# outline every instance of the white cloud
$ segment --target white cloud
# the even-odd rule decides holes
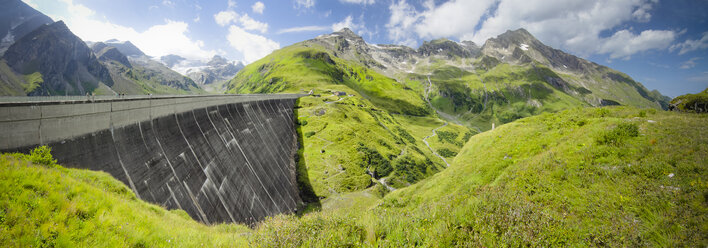
[[[367,5],[374,4],[375,2],[375,0],[340,0],[340,2],[344,3],[361,4]]]
[[[404,0],[400,0],[398,3],[394,2],[388,7],[391,13],[389,21],[385,26],[388,30],[388,37],[396,43],[413,47],[415,46],[417,42],[413,35],[414,35],[413,30],[420,17],[414,7],[410,5]]]
[[[355,25],[353,23],[353,19],[351,15],[350,15],[340,22],[336,23],[335,23],[331,25],[332,31],[338,31],[344,28],[348,28],[353,30]]]
[[[373,34],[373,33],[367,29],[365,24],[363,20],[363,15],[359,17],[359,21],[355,21],[353,17],[350,15],[346,17],[342,21],[335,23],[334,22],[331,26],[331,30],[334,32],[338,31],[344,28],[348,28],[354,32],[360,35],[368,35],[370,38]]]
[[[422,21],[416,26],[415,30],[418,35],[423,38],[449,37],[473,32],[475,27],[478,23],[485,12],[487,8],[479,8],[479,6],[491,6],[496,0],[466,1],[468,0],[455,0],[441,4],[436,7],[432,6],[432,2],[428,2],[428,9],[420,14]]]
[[[297,9],[302,9],[300,8],[308,9],[315,6],[315,0],[294,0],[294,7]]]
[[[227,35],[227,39],[233,48],[243,54],[246,63],[251,63],[269,54],[273,51],[280,48],[280,44],[267,38],[256,34],[252,34],[235,25],[231,25],[229,29],[229,34]]]
[[[247,14],[240,15],[234,11],[228,10],[226,11],[222,11],[214,15],[214,18],[217,24],[221,26],[226,26],[230,24],[240,24],[243,29],[248,30],[256,30],[262,33],[266,33],[269,25],[266,23],[257,21],[253,19]]]
[[[178,21],[166,20],[164,24],[155,25],[142,32],[138,32],[132,28],[119,25],[103,20],[96,19],[94,11],[81,4],[76,4],[71,0],[61,0],[67,11],[63,13],[72,13],[68,16],[52,16],[56,20],[63,20],[73,33],[85,41],[103,41],[111,39],[126,40],[133,43],[148,55],[155,57],[171,54],[176,54],[191,59],[207,59],[214,55],[214,51],[206,50],[202,41],[192,39],[188,36],[189,26],[187,23]],[[63,12],[53,8],[54,13],[61,13]],[[40,8],[40,11],[46,11]]]
[[[244,29],[247,30],[254,30],[258,31],[262,33],[266,33],[268,28],[268,24],[266,23],[260,22],[250,18],[246,13],[239,18],[239,22]]]
[[[232,0],[228,0],[228,8],[233,8],[237,7],[237,6],[236,2]]]
[[[647,30],[642,32],[638,35],[636,35],[627,30],[620,30],[611,37],[604,40],[598,51],[600,53],[609,54],[611,59],[621,58],[628,59],[631,55],[636,53],[654,49],[666,49],[674,41],[676,34],[674,31],[662,30]]]
[[[254,13],[263,14],[265,7],[264,3],[258,1],[251,6],[252,10]]]
[[[222,11],[214,15],[214,18],[216,23],[221,26],[225,26],[233,22],[238,19],[238,15],[236,12],[229,10],[225,11]]]
[[[174,6],[174,2],[173,2],[169,0],[163,0],[162,3],[164,6]]]
[[[679,51],[679,55],[682,55],[686,53],[698,50],[700,50],[708,48],[708,32],[705,32],[700,40],[686,40],[685,42],[677,44],[671,46],[670,50],[673,51],[678,49]]]
[[[438,5],[432,0],[423,1],[423,10],[418,10],[404,0],[397,0],[389,5],[391,16],[386,26],[389,38],[400,44],[414,45],[418,38],[430,39],[443,37],[456,38],[462,40],[471,40],[479,44],[508,30],[525,28],[545,44],[584,56],[600,52],[598,47],[604,47],[604,52],[615,56],[626,57],[634,53],[652,49],[663,49],[667,39],[661,39],[653,34],[669,34],[668,31],[654,30],[639,35],[633,42],[648,42],[648,44],[639,44],[639,49],[627,48],[620,48],[615,44],[603,44],[616,41],[600,35],[606,31],[615,29],[626,22],[645,22],[650,20],[653,7],[657,2],[656,0],[484,0],[478,1],[452,0]],[[611,51],[613,47],[620,50]],[[675,38],[675,33],[671,38]]]
[[[196,15],[198,16],[194,18],[193,21],[193,22],[198,23],[196,22],[200,22],[200,20],[201,20],[199,15]]]
[[[700,57],[694,57],[684,62],[680,67],[682,69],[689,69],[694,68],[697,64],[696,62],[701,59],[703,59]]]
[[[653,4],[657,4],[658,0],[653,0],[640,5],[632,14],[632,16],[636,21],[641,22],[647,22],[651,19],[651,15],[650,11],[652,10],[653,6]]]
[[[328,30],[332,27],[326,26],[302,26],[300,27],[294,27],[290,28],[282,29],[277,32],[277,34],[290,33],[304,32],[308,32],[323,31]]]

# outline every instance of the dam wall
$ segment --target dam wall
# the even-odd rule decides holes
[[[172,209],[183,209],[193,218],[207,224],[234,222],[250,224],[279,213],[291,213],[302,205],[296,180],[295,158],[298,144],[293,109],[298,95],[219,96],[167,97],[168,98],[26,103],[0,103],[0,150],[4,152],[25,152],[38,145],[49,145],[59,164],[68,167],[105,171],[131,188],[139,198]]]

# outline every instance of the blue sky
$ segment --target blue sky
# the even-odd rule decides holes
[[[216,54],[247,63],[252,62],[279,48],[348,26],[370,43],[403,44],[416,48],[425,40],[444,38],[460,41],[471,40],[480,45],[487,39],[510,29],[525,28],[545,44],[627,73],[650,89],[657,89],[664,94],[673,97],[687,93],[695,93],[708,87],[708,1],[704,0],[326,0],[283,0],[279,1],[255,0],[224,0],[214,1],[192,0],[22,0],[56,20],[64,20],[73,32],[86,41],[99,41],[111,39],[130,40],[149,55],[157,57],[168,54],[175,54],[192,59],[206,60]]]

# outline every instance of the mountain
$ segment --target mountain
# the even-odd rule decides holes
[[[53,23],[53,20],[47,16],[29,6],[25,3],[19,0],[4,0],[0,2],[0,56],[17,40],[39,27],[45,24],[49,24]]]
[[[221,56],[215,55],[211,60],[207,62],[205,66],[195,68],[187,70],[187,76],[203,87],[208,91],[217,92],[223,92],[223,85],[231,79],[245,66],[240,62],[229,61]]]
[[[115,85],[111,88],[117,93],[126,94],[171,94],[202,93],[201,88],[190,79],[170,69],[161,63],[150,58],[128,41],[122,42],[115,40],[110,40],[105,42],[98,42],[92,43],[91,48],[98,57],[101,62],[108,68],[112,77],[115,81]]]
[[[13,74],[23,79],[20,83],[27,95],[81,95],[98,90],[103,91],[110,91],[109,87],[113,85],[113,81],[107,68],[101,64],[93,53],[82,40],[73,34],[63,22],[59,21],[48,25],[43,25],[19,39],[9,47],[3,56],[3,61],[12,71],[3,71],[3,75]]]
[[[190,79],[151,59],[129,41],[110,40],[105,42],[88,42],[92,48],[71,32],[67,26],[61,21],[54,23],[46,16],[20,1],[14,0],[5,0],[0,2],[0,31],[4,36],[0,48],[4,53],[0,62],[0,95],[83,95],[87,93],[109,95],[121,93],[130,94],[173,94],[200,93],[205,92]]]
[[[625,74],[583,59],[545,45],[524,29],[509,31],[488,40],[481,47],[470,41],[457,42],[441,39],[423,43],[417,50],[405,46],[368,44],[362,38],[346,29],[296,44],[291,47],[308,47],[322,51],[331,57],[336,57],[372,70],[389,78],[406,88],[414,89],[418,95],[424,97],[439,114],[449,120],[483,130],[491,128],[492,123],[504,123],[526,116],[578,106],[626,105],[662,109],[668,108],[669,98],[662,95],[657,91],[651,91]],[[258,84],[253,74],[240,74],[227,86],[233,92],[247,92],[253,90],[260,92],[273,92],[272,87],[258,89],[257,85],[270,85],[274,83]],[[278,90],[293,90],[299,87],[295,81],[291,81]],[[337,77],[329,82],[340,83]],[[375,95],[366,95],[375,100]],[[252,80],[242,80],[247,77]]]
[[[139,57],[142,56],[146,56],[146,54],[144,53],[137,47],[129,41],[124,41],[122,42],[115,39],[112,39],[104,42],[108,46],[116,47],[120,52],[127,56],[135,56]]]
[[[539,114],[583,107],[611,105],[627,105],[645,108],[663,109],[669,100],[656,91],[651,92],[625,74],[544,45],[525,30],[508,31],[479,45],[469,41],[459,42],[443,39],[425,42],[417,49],[398,45],[370,44],[347,28],[285,47],[245,67],[226,85],[227,93],[313,92],[312,96],[301,98],[297,113],[305,146],[301,161],[308,170],[302,173],[311,181],[313,197],[335,200],[342,192],[354,192],[372,188],[388,190],[404,187],[430,176],[447,167],[461,150],[463,144],[473,135],[514,120]]]
[[[200,60],[189,59],[173,54],[163,56],[159,59],[164,65],[192,79],[195,83],[209,92],[216,93],[222,93],[224,90],[223,85],[234,77],[244,66],[242,62],[236,61],[230,61],[225,58],[215,54],[209,61],[205,62]]]

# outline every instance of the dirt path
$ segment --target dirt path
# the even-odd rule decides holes
[[[438,135],[436,133],[436,131],[439,129],[444,127],[448,125],[448,124],[446,121],[443,125],[432,130],[432,134],[424,138],[423,141],[428,148],[433,152],[433,154],[443,160],[443,161],[446,165],[446,167],[449,167],[450,165],[446,160],[445,158],[440,155],[431,147],[427,141],[428,138]]]

